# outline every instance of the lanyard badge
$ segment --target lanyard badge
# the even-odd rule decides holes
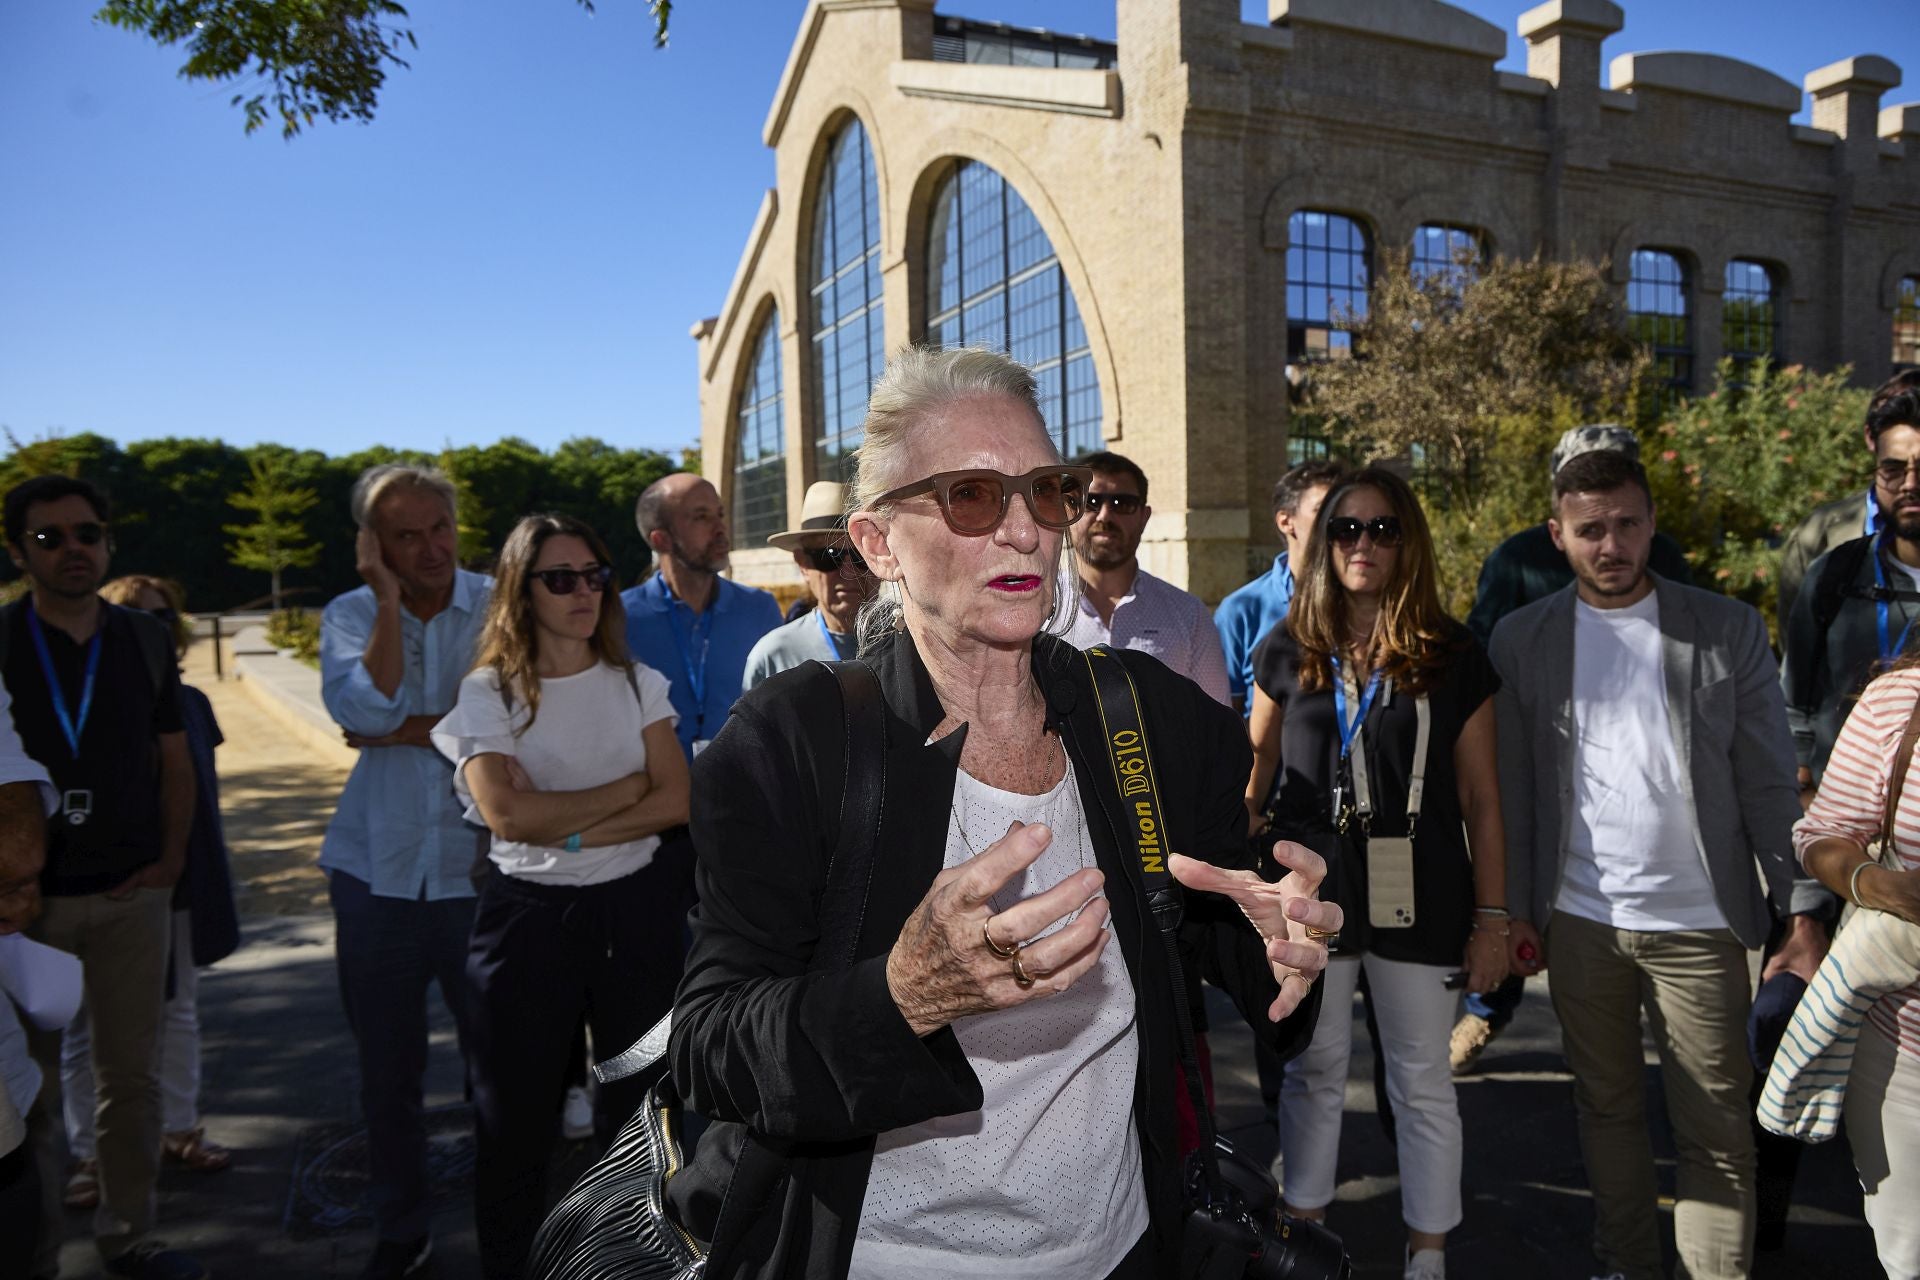
[[[25,606],[28,627],[47,686],[49,698],[58,724],[74,758],[80,757],[80,742],[92,708],[105,625],[97,626],[89,642],[78,712],[69,709],[64,689],[53,661],[42,625],[30,602]]]

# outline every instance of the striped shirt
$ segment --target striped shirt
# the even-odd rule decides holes
[[[1813,843],[1824,838],[1840,838],[1865,846],[1879,838],[1894,756],[1920,693],[1920,669],[1909,669],[1881,676],[1870,683],[1841,729],[1812,807],[1795,826],[1795,850],[1802,860]],[[1906,1054],[1920,1059],[1920,982],[1880,998],[1868,1012],[1868,1019]],[[1911,764],[1894,822],[1894,844],[1901,866],[1910,871],[1920,867],[1920,768]]]

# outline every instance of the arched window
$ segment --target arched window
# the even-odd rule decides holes
[[[1693,354],[1690,314],[1690,281],[1684,264],[1673,252],[1643,247],[1632,253],[1628,297],[1628,328],[1630,336],[1648,347],[1653,358],[1649,381],[1655,412],[1666,413],[1679,399],[1691,392],[1693,383]]]
[[[1410,270],[1416,282],[1435,278],[1458,289],[1476,279],[1485,263],[1485,236],[1476,229],[1446,223],[1427,223],[1416,228],[1411,244]]]
[[[1896,371],[1920,367],[1920,276],[1907,276],[1899,283],[1893,327],[1893,362]]]
[[[1337,328],[1336,321],[1349,313],[1357,317],[1366,313],[1371,261],[1371,245],[1365,228],[1356,220],[1330,211],[1303,209],[1290,216],[1286,266],[1287,288],[1287,361],[1290,380],[1296,381],[1310,363],[1351,355],[1351,335]],[[1290,429],[1287,444],[1290,464],[1329,454],[1327,439]]]
[[[976,161],[961,160],[941,179],[932,200],[926,272],[927,342],[934,346],[986,346],[1007,352],[1035,372],[1044,422],[1067,458],[1101,448],[1102,397],[1084,325],[1054,249],[1028,205],[997,171]]]
[[[784,528],[786,520],[786,472],[784,456],[783,403],[778,309],[769,312],[751,349],[753,363],[741,387],[737,404],[737,431],[733,465],[731,530],[734,540],[744,546],[760,546],[768,536]]]
[[[1734,259],[1727,263],[1722,305],[1723,350],[1736,364],[1736,381],[1745,382],[1746,370],[1755,360],[1777,361],[1779,318],[1777,283],[1772,269],[1759,261]]]
[[[859,445],[870,385],[884,366],[879,203],[872,155],[864,128],[857,120],[849,123],[834,141],[815,199],[811,301],[812,372],[810,429],[814,444],[814,478],[843,482],[851,478],[850,454]]]

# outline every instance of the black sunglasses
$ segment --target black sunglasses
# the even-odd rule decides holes
[[[867,567],[864,561],[851,546],[842,544],[829,546],[804,548],[804,553],[814,570],[824,573],[834,573],[849,565],[854,572],[865,572]]]
[[[1140,511],[1143,505],[1143,500],[1139,495],[1126,493],[1087,493],[1083,499],[1086,510],[1098,517],[1103,507],[1109,508],[1113,514],[1127,516],[1134,515]]]
[[[1393,516],[1381,516],[1364,522],[1354,517],[1335,517],[1327,523],[1327,535],[1334,545],[1347,549],[1357,546],[1362,536],[1369,536],[1376,547],[1399,547],[1403,540],[1403,532],[1400,520]]]
[[[937,473],[927,479],[891,490],[875,499],[873,506],[930,493],[935,497],[950,528],[965,536],[981,536],[993,532],[1004,521],[1012,496],[1022,495],[1035,522],[1047,528],[1065,529],[1081,516],[1092,471],[1088,466],[1043,466],[1021,476],[1010,476],[988,468]]]
[[[529,576],[540,581],[551,595],[564,596],[573,594],[578,584],[584,581],[591,592],[599,593],[605,590],[613,578],[614,572],[612,566],[597,566],[583,569],[559,568],[532,571]]]
[[[49,551],[59,550],[69,537],[82,546],[96,546],[106,537],[105,525],[95,522],[83,522],[64,529],[59,526],[49,526],[30,532],[28,536],[37,548]]]

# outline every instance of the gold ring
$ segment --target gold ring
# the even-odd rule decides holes
[[[1329,930],[1321,929],[1311,925],[1305,925],[1305,932],[1308,939],[1316,941],[1337,937],[1339,930]]]
[[[1310,989],[1312,984],[1310,980],[1300,973],[1291,971],[1282,975],[1278,981],[1277,986],[1284,986],[1284,982],[1290,978],[1299,980]]]
[[[1025,971],[1021,958],[1016,952],[1012,960],[1012,969],[1015,982],[1022,990],[1034,987],[1035,979]]]
[[[1003,959],[1011,959],[1018,955],[1019,944],[1004,948],[992,938],[989,927],[992,916],[982,922],[982,935],[986,946],[997,956]]]

